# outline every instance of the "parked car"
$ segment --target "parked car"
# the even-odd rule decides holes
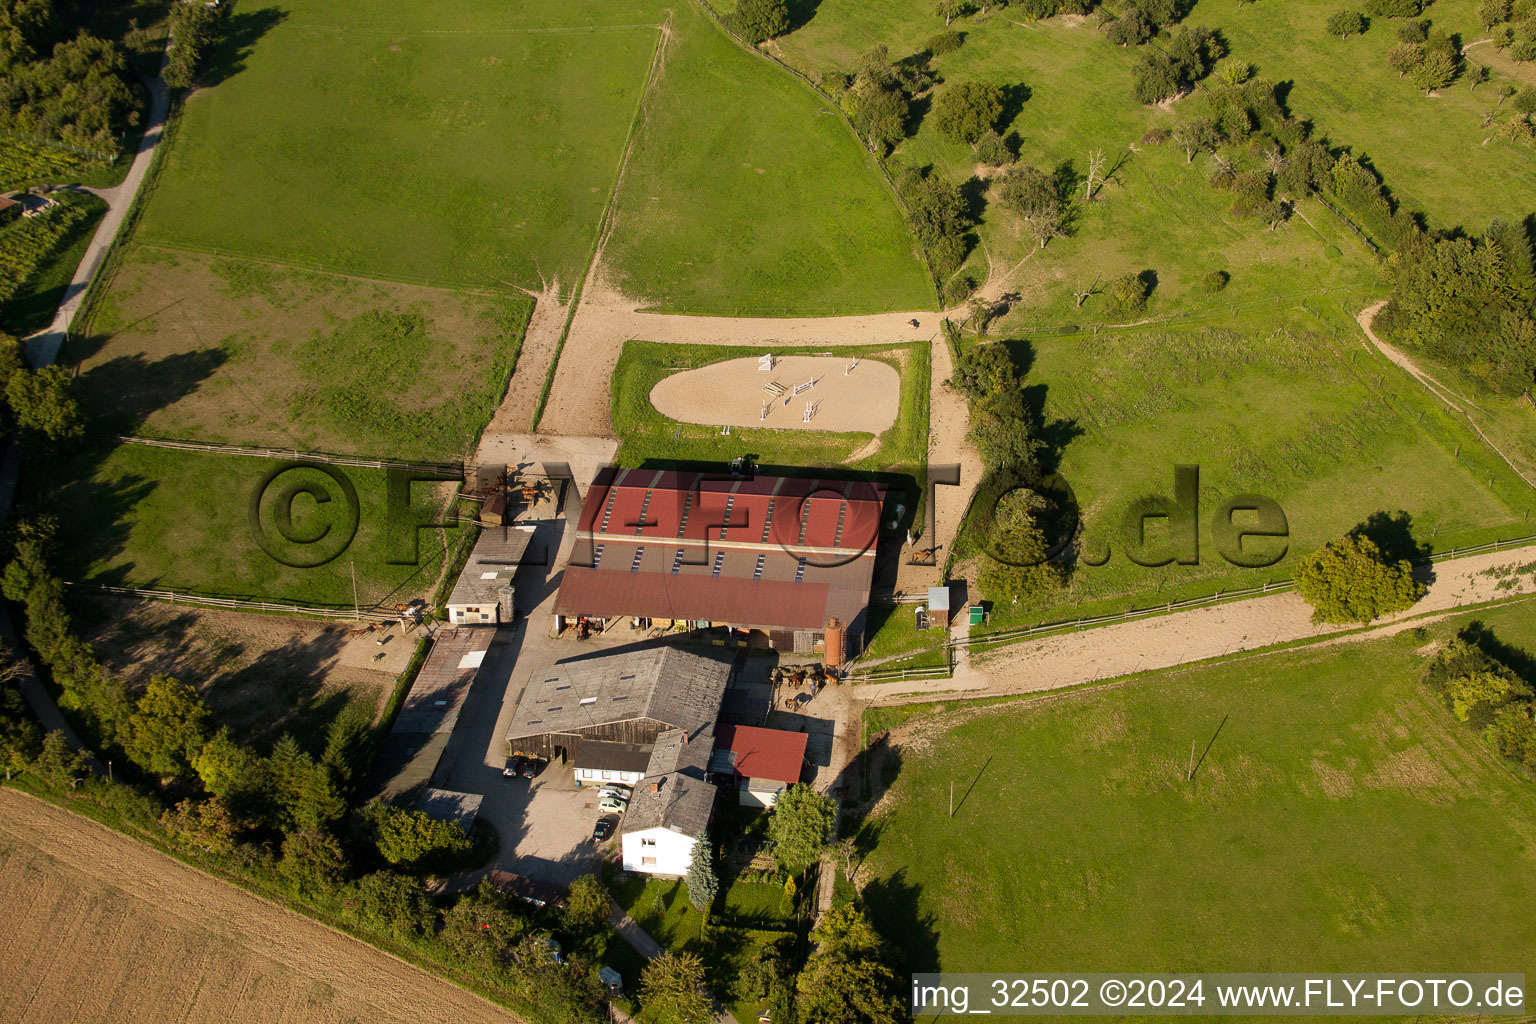
[[[622,814],[627,808],[627,801],[621,799],[616,797],[609,796],[601,799],[598,804],[599,811],[605,813],[618,813]]]
[[[502,772],[503,777],[514,778],[524,775],[525,767],[524,759],[520,757],[513,757],[508,759]]]
[[[626,801],[631,800],[632,792],[629,787],[616,784],[608,784],[599,788],[598,795],[600,798],[607,797],[614,797]]]
[[[618,822],[617,817],[602,817],[595,823],[592,837],[595,842],[603,842],[611,836]]]
[[[544,758],[528,758],[524,760],[521,774],[526,778],[531,779],[536,777],[548,763]]]
[[[550,953],[554,963],[564,965],[563,951],[559,942],[551,936],[546,935],[541,937],[543,941]]]

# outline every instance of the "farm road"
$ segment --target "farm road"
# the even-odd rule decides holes
[[[411,1024],[426,1020],[519,1024],[514,1015],[460,988],[367,945],[203,873],[94,822],[10,789],[0,789],[0,891],[7,893],[7,930],[0,942],[0,1020],[16,1022],[174,1020],[190,1022],[237,1021],[303,1024],[357,1020]]]
[[[1337,635],[1340,642],[1388,635],[1419,624],[1423,616],[1519,595],[1536,594],[1536,571],[1502,580],[1488,574],[1491,569],[1536,564],[1536,545],[1436,563],[1427,595],[1407,611],[1381,620],[1368,629],[1312,623],[1310,606],[1293,591],[1020,642],[957,664],[953,679],[866,684],[852,688],[855,699],[876,703],[900,703],[895,698],[911,695],[977,697],[1049,690],[1193,662],[1273,645]]]
[[[50,327],[26,339],[28,359],[35,368],[50,365],[55,361],[89,284],[115,240],[153,160],[155,150],[162,136],[169,100],[168,90],[159,77],[155,76],[146,82],[151,94],[151,106],[138,149],[123,181],[111,189],[87,189],[105,201],[109,207],[98,226],[66,290],[64,299]]]

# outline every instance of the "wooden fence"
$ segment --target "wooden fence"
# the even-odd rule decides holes
[[[308,462],[351,467],[421,471],[447,477],[463,477],[464,463],[429,463],[382,459],[373,459],[313,451],[299,451],[295,449],[237,445],[118,435],[113,438],[119,443],[140,445],[168,449],[269,459]]]

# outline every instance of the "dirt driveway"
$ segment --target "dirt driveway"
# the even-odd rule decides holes
[[[5,892],[6,926],[0,938],[0,1020],[22,1024],[165,1021],[258,1024],[325,1024],[364,1020],[377,1024],[410,1024],[430,1020],[516,1024],[516,1017],[456,986],[349,937],[196,870],[95,823],[9,789],[0,789],[0,892]]]

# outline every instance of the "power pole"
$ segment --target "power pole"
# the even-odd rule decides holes
[[[949,790],[949,817],[952,819],[954,811],[953,790],[954,786],[953,780],[951,780]]]
[[[1196,740],[1192,739],[1189,763],[1186,776],[1186,782],[1192,779],[1194,763],[1194,755]]]
[[[349,564],[351,571],[352,588],[354,596],[354,617],[355,621],[360,619],[357,585],[355,571],[355,560],[349,560]]]

